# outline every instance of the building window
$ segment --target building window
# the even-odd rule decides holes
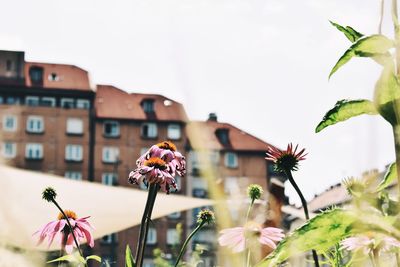
[[[181,212],[175,212],[170,214],[167,216],[169,219],[179,219],[181,216]]]
[[[103,173],[102,176],[102,184],[110,186],[113,186],[117,184],[117,174],[115,173]]]
[[[10,60],[6,60],[6,71],[11,71],[12,69],[12,61]]]
[[[20,101],[19,97],[12,96],[8,96],[7,98],[6,96],[6,104],[11,105],[17,105],[21,102]]]
[[[68,118],[66,124],[66,132],[69,134],[83,134],[83,120],[79,118]]]
[[[56,73],[52,73],[48,76],[48,80],[51,81],[59,81],[59,77]]]
[[[156,138],[157,136],[157,127],[156,123],[143,123],[141,127],[141,133],[142,137],[147,138]]]
[[[103,132],[104,136],[109,137],[118,137],[120,134],[120,126],[118,121],[104,121],[103,126]]]
[[[2,96],[0,96],[0,104],[4,104],[4,97]]]
[[[42,67],[35,66],[31,66],[29,70],[29,74],[32,85],[34,85],[38,86],[43,85],[43,72],[44,72]]]
[[[154,111],[154,100],[152,99],[145,99],[147,100],[143,100],[142,105],[143,111],[146,113],[153,113]]]
[[[25,104],[29,106],[39,106],[39,97],[37,96],[26,96],[25,100]]]
[[[118,161],[119,155],[119,148],[115,147],[103,147],[102,154],[102,158],[104,163],[115,163]]]
[[[229,168],[237,168],[238,166],[238,158],[236,153],[231,152],[227,152],[225,155],[225,166]]]
[[[157,232],[155,228],[150,227],[148,230],[147,243],[148,244],[153,245],[157,243]]]
[[[181,126],[178,124],[169,124],[168,127],[167,133],[168,139],[173,140],[177,140],[181,138]]]
[[[146,153],[149,149],[150,148],[145,147],[143,148],[141,148],[140,152],[140,156]]]
[[[102,237],[101,242],[101,243],[106,244],[113,244],[117,242],[118,240],[117,233],[111,233],[113,234],[106,235]]]
[[[180,176],[176,176],[175,179],[176,184],[178,189],[182,191],[182,182],[180,181],[182,181]]]
[[[42,159],[43,157],[43,145],[38,143],[27,143],[26,146],[25,155],[26,159]]]
[[[40,106],[51,107],[55,107],[56,105],[56,101],[54,97],[42,97],[40,101]]]
[[[168,229],[167,232],[167,243],[168,245],[172,245],[179,244],[180,240],[179,235],[177,229],[173,228],[174,229]]]
[[[67,144],[65,148],[65,160],[79,162],[83,160],[83,149],[81,145],[75,145]]]
[[[81,172],[71,171],[66,171],[64,176],[69,179],[74,180],[80,180],[78,181],[82,180],[82,174]]]
[[[76,106],[76,108],[81,109],[89,109],[90,107],[90,101],[86,99],[77,99]]]
[[[13,132],[17,130],[17,117],[14,115],[4,115],[3,118],[3,130],[6,131]]]
[[[154,260],[152,259],[144,259],[143,262],[143,267],[155,267]]]
[[[231,195],[235,195],[240,193],[240,187],[238,182],[238,178],[236,177],[226,177],[224,183],[224,190],[226,194]]]
[[[62,98],[61,101],[61,107],[64,108],[69,109],[74,108],[74,99],[70,98]]]
[[[44,124],[43,117],[39,116],[29,116],[28,115],[26,128],[28,132],[33,133],[42,133],[44,130]]]
[[[16,154],[16,143],[12,142],[3,142],[2,145],[2,154],[4,158],[9,158],[7,159],[15,158]]]

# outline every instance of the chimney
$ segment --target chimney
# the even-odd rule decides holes
[[[217,114],[215,113],[209,113],[208,121],[213,121],[217,122]]]

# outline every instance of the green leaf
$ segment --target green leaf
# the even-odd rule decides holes
[[[79,262],[80,260],[77,256],[72,254],[68,254],[50,261],[46,262],[49,263],[50,263],[62,261],[75,262]]]
[[[86,261],[90,260],[94,260],[100,262],[100,264],[102,260],[100,256],[95,255],[91,255],[86,257]]]
[[[393,64],[386,64],[378,81],[375,87],[374,98],[374,102],[377,109],[381,116],[394,126],[397,124],[398,120],[397,118],[398,102],[400,99],[400,85],[397,77],[394,72],[394,68]]]
[[[363,37],[359,39],[345,52],[332,69],[329,75],[329,78],[341,67],[348,62],[351,58],[356,56],[359,57],[372,57],[385,55],[388,51],[388,50],[394,46],[394,42],[386,37],[382,35],[370,35],[372,36]]]
[[[126,248],[125,259],[125,267],[134,267],[136,266],[134,260],[133,256],[131,252],[131,250],[128,244],[127,244]]]
[[[356,221],[356,217],[349,212],[338,208],[336,208],[322,213],[313,218],[300,227],[295,230],[278,244],[277,248],[267,257],[255,266],[258,267],[275,266],[292,256],[300,255],[307,251],[314,249],[320,253],[326,251],[344,238],[352,234],[352,226]]]
[[[394,182],[397,177],[397,170],[396,163],[392,163],[387,170],[384,177],[382,181],[378,186],[377,191],[381,191],[386,188]]]
[[[331,125],[341,122],[358,115],[367,114],[373,115],[378,113],[375,107],[374,103],[368,100],[341,100],[336,103],[334,107],[326,113],[321,122],[317,126],[315,131],[318,133],[323,129]]]
[[[352,27],[348,26],[345,27],[338,24],[334,22],[330,21],[330,23],[340,31],[343,33],[344,33],[348,40],[352,42],[353,43],[359,39],[364,36],[364,35],[360,33],[354,29]]]

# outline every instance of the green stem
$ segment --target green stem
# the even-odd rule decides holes
[[[70,223],[69,219],[62,209],[56,201],[55,199],[52,199],[52,201],[62,214],[66,220],[69,228],[69,230],[73,237],[73,239],[81,257],[84,258],[83,254],[80,248],[79,243],[78,243],[75,235],[73,229],[72,225]],[[87,266],[87,264],[85,261],[85,266]]]
[[[292,175],[290,170],[285,170],[285,173],[289,181],[295,189],[300,198],[303,208],[305,214],[306,220],[309,220],[309,215],[307,203],[300,189],[296,183]],[[319,263],[318,256],[315,250],[313,248],[312,253],[314,261],[316,267],[319,267]]]
[[[397,181],[398,191],[398,196],[400,201],[400,125],[395,125],[393,128],[393,133],[395,145],[396,166],[397,171],[397,175],[398,183]]]
[[[152,212],[159,187],[157,184],[150,184],[145,209],[142,218],[140,227],[138,243],[137,247],[136,256],[135,262],[137,267],[142,267],[143,263],[144,253],[145,248],[147,239],[147,235]]]
[[[384,0],[381,0],[380,15],[380,19],[378,29],[378,33],[381,34],[382,32],[382,27],[384,12]]]
[[[251,209],[252,209],[255,199],[251,199],[251,202],[248,208],[245,221],[245,224],[247,224]],[[250,265],[250,257],[251,253],[250,248],[247,248],[248,253],[247,254],[247,261],[246,259],[247,265],[245,266],[249,267]]]
[[[177,267],[183,255],[185,250],[186,250],[187,245],[192,237],[198,232],[205,223],[205,221],[202,221],[191,233],[187,238],[184,243],[180,251],[174,266]]]
[[[396,259],[397,267],[400,267],[400,262],[399,253],[397,252],[395,253]]]
[[[245,266],[250,267],[250,261],[251,255],[251,251],[248,247],[247,260],[247,265]]]

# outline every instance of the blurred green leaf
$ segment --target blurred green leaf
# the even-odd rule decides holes
[[[368,100],[341,100],[336,103],[334,107],[326,113],[322,120],[318,125],[315,130],[317,133],[329,126],[348,119],[352,117],[364,114],[368,114],[373,115],[378,113],[375,107],[374,103]]]
[[[128,244],[127,244],[126,248],[125,259],[125,267],[135,267],[135,262],[130,248]]]
[[[352,27],[348,26],[345,27],[338,24],[334,22],[330,21],[330,23],[340,31],[343,33],[344,33],[348,40],[349,40],[353,43],[359,39],[364,36],[364,35],[360,33],[354,29]]]
[[[47,262],[48,263],[50,263],[62,261],[75,262],[80,262],[84,263],[86,262],[84,258],[79,255],[73,254],[68,254]]]
[[[332,69],[329,75],[329,78],[341,67],[348,62],[351,58],[355,56],[360,57],[369,57],[384,56],[385,59],[385,55],[388,51],[388,50],[394,46],[394,42],[386,37],[382,35],[370,35],[372,36],[363,37],[359,39],[345,52]]]
[[[305,252],[314,249],[318,252],[322,252],[326,251],[344,238],[352,234],[352,226],[356,221],[356,217],[349,212],[342,209],[338,208],[323,212],[310,220],[300,227],[295,230],[278,244],[277,248],[267,257],[257,264],[256,267],[275,266],[292,256],[300,255]]]
[[[387,170],[384,177],[382,181],[378,186],[377,191],[381,191],[386,188],[391,184],[394,182],[397,177],[397,170],[396,163],[392,163]]]
[[[102,260],[100,256],[95,255],[91,255],[86,257],[86,261],[90,260],[94,260],[100,262],[100,264]]]
[[[381,116],[394,126],[397,124],[397,111],[398,100],[400,100],[400,85],[398,79],[395,74],[394,70],[394,66],[391,64],[386,64],[378,81],[375,86],[374,101],[376,107]]]

